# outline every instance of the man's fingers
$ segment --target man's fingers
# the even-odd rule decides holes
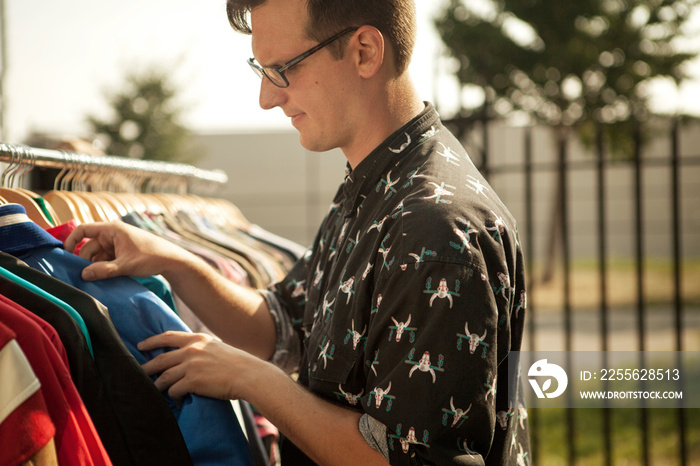
[[[174,399],[184,397],[189,391],[183,383],[186,373],[182,366],[176,363],[175,358],[166,356],[177,356],[172,354],[173,352],[168,352],[162,354],[146,363],[142,367],[148,376],[159,374],[154,383],[157,389],[161,392],[167,390],[169,395]]]
[[[160,391],[168,390],[172,386],[180,381],[185,376],[185,372],[180,366],[176,366],[160,372],[147,372],[148,376],[161,373],[154,382],[156,388]],[[169,393],[171,397],[176,398],[176,397]]]
[[[161,373],[153,383],[160,392],[167,390],[169,396],[174,399],[180,399],[193,391],[189,386],[186,371],[180,366],[176,366]]]
[[[156,357],[148,361],[141,366],[148,376],[162,373],[168,370],[173,366],[178,363],[174,359],[173,351],[168,352],[162,353]]]
[[[150,337],[137,345],[138,349],[142,351],[146,351],[162,347],[174,347],[179,349],[162,353],[142,365],[143,370],[150,376],[160,374],[154,383],[159,391],[163,391],[169,389],[169,395],[174,398],[178,398],[183,396],[189,392],[181,382],[185,376],[186,372],[182,364],[184,355],[180,347],[186,346],[188,342],[192,340],[193,334],[185,332],[180,332],[170,331],[165,333]],[[173,386],[178,384],[178,388]]]
[[[163,385],[165,389],[172,384],[178,378],[174,378],[173,368],[180,364],[182,357],[178,350],[164,352],[145,363],[141,366],[148,375],[161,374],[160,378],[164,378],[158,385]],[[165,346],[178,348],[176,344],[161,343],[161,340],[168,340],[168,338],[159,338],[165,334],[161,334],[147,339],[137,345],[137,348],[141,351],[147,351]]]
[[[152,336],[138,343],[137,348],[141,351],[147,351],[163,347],[174,347],[179,348],[186,345],[196,337],[196,335],[188,332],[174,331],[169,331]]]
[[[81,228],[82,225],[80,225],[71,232],[64,242],[64,249],[72,253],[74,252],[75,248],[82,240],[84,238],[83,231]]]
[[[103,251],[102,246],[98,240],[91,239],[86,242],[80,249],[79,255],[83,258],[92,261],[97,255]]]
[[[98,235],[101,230],[103,223],[89,223],[79,225],[72,231],[64,243],[64,248],[70,252],[74,252],[76,246],[85,238],[93,238]]]
[[[188,386],[184,378],[180,378],[176,382],[172,384],[168,390],[168,394],[171,398],[176,399],[180,399],[188,394],[193,392]]]
[[[81,273],[81,277],[86,281],[92,281],[101,280],[114,277],[118,275],[119,267],[115,261],[103,262],[96,262],[84,268]]]

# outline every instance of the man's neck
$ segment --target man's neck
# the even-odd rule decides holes
[[[358,124],[357,137],[352,138],[351,144],[341,148],[353,169],[389,136],[423,111],[425,106],[416,91],[410,78],[406,73],[400,77],[387,83],[384,90],[381,94],[381,98],[373,99],[372,104],[367,105],[364,111],[365,118]]]

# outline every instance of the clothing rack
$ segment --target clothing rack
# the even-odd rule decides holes
[[[225,172],[218,170],[205,170],[186,164],[160,161],[142,160],[109,155],[99,156],[59,150],[53,150],[6,143],[0,141],[0,161],[12,164],[21,163],[30,167],[39,166],[53,168],[59,168],[74,167],[86,170],[112,169],[137,176],[170,178],[175,177],[187,183],[202,182],[223,185],[227,183],[228,177]]]

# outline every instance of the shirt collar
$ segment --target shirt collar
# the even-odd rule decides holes
[[[0,205],[0,250],[4,252],[17,256],[27,251],[47,246],[56,247],[63,247],[62,243],[54,238],[28,217],[25,208],[21,205],[15,204]]]
[[[439,116],[431,103],[425,101],[425,108],[420,114],[396,131],[366,157],[352,170],[349,163],[346,167],[346,175],[343,190],[344,197],[342,203],[344,213],[346,217],[352,216],[373,187],[379,182],[389,167],[394,165],[414,148],[421,140],[421,136],[427,132],[430,128],[438,123]]]

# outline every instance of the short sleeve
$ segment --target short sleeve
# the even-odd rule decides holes
[[[289,311],[284,308],[277,295],[271,291],[265,290],[257,290],[265,300],[274,322],[277,336],[275,351],[270,361],[272,363],[287,373],[290,374],[298,370],[302,347],[301,342],[294,330],[293,322]]]

